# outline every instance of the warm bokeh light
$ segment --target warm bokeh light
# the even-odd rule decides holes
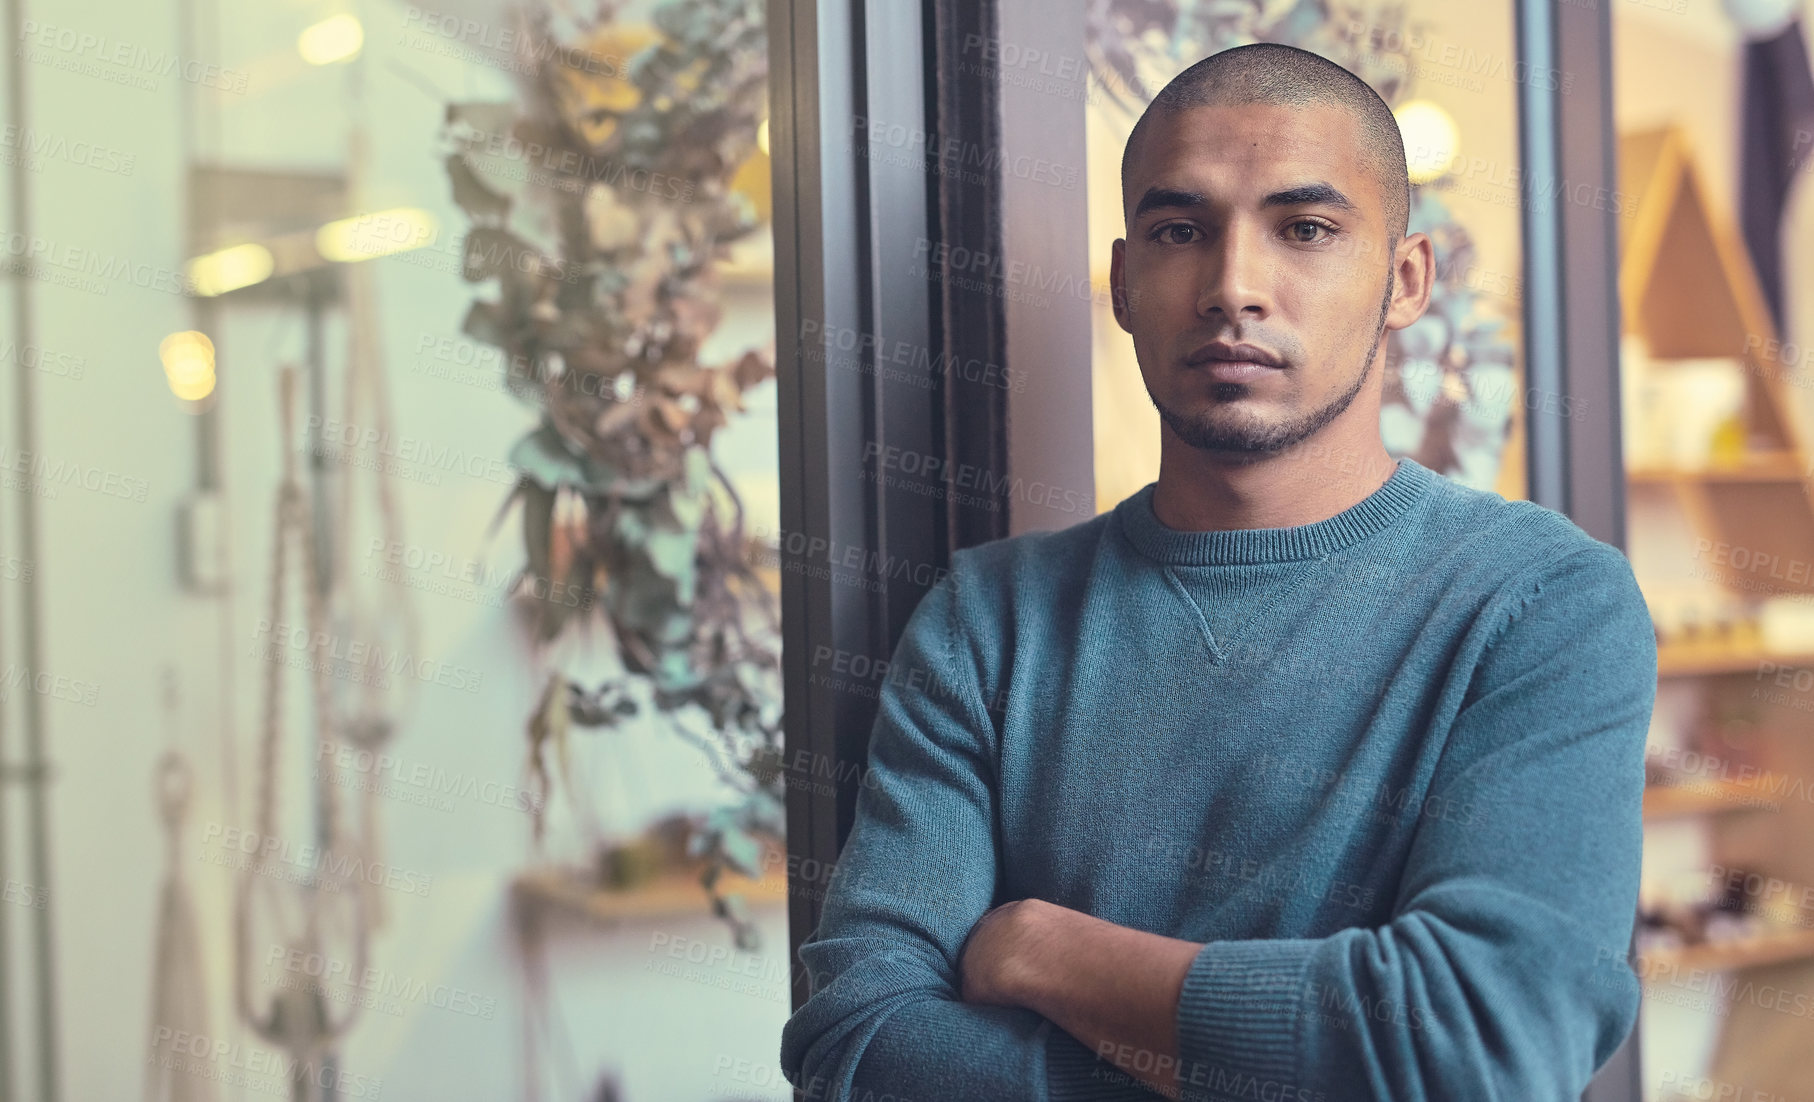
[[[269,249],[257,243],[245,243],[192,259],[185,269],[197,295],[211,297],[256,284],[268,278],[274,270],[274,260]]]
[[[170,380],[171,391],[176,397],[188,401],[198,401],[210,395],[215,387],[216,377],[212,372],[202,378],[179,383],[175,378]]]
[[[323,66],[349,60],[356,56],[362,48],[364,37],[362,25],[356,17],[350,14],[340,14],[313,25],[304,30],[298,38],[297,49],[303,60],[310,64]]]
[[[1451,116],[1440,106],[1428,100],[1413,100],[1402,105],[1395,112],[1405,147],[1409,179],[1414,184],[1426,184],[1442,177],[1449,169],[1456,157],[1459,140],[1458,130]]]
[[[425,246],[434,240],[437,224],[432,214],[417,208],[394,208],[360,215],[326,224],[316,234],[316,247],[323,258],[337,262],[355,262],[407,251]]]
[[[211,393],[215,385],[215,351],[211,340],[199,331],[190,330],[171,333],[160,342],[159,355],[171,390],[177,397],[191,401],[199,400]]]
[[[770,145],[769,120],[765,119],[759,124],[757,135],[757,143],[759,148],[764,155],[770,155]]]

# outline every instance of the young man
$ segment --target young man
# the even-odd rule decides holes
[[[834,1100],[1259,1099],[1268,1102],[1573,1100],[1634,1024],[1639,990],[1625,958],[1638,896],[1644,745],[1655,690],[1656,648],[1645,604],[1625,558],[1553,511],[1465,488],[1385,451],[1379,433],[1385,330],[1410,326],[1427,308],[1434,256],[1426,235],[1405,233],[1409,197],[1403,145],[1387,105],[1347,70],[1292,47],[1254,44],[1206,58],[1168,85],[1133,130],[1122,166],[1127,238],[1115,242],[1111,284],[1164,432],[1160,478],[1101,516],[1063,531],[1016,537],[957,552],[948,581],[924,596],[899,644],[884,690],[853,830],[827,891],[821,924],[799,951],[815,991],[782,1032],[781,1066],[808,1098]]]

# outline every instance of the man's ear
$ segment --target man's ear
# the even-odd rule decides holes
[[[1422,317],[1426,311],[1431,297],[1434,275],[1433,243],[1427,234],[1419,232],[1405,236],[1396,250],[1393,297],[1387,314],[1386,327],[1393,330],[1404,329]]]
[[[1125,281],[1124,259],[1126,240],[1119,238],[1112,243],[1110,277],[1111,303],[1115,319],[1123,330],[1131,334],[1131,320]]]

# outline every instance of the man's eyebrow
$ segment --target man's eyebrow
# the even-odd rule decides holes
[[[1273,192],[1264,197],[1260,204],[1262,208],[1281,206],[1324,205],[1357,215],[1361,213],[1358,205],[1336,188],[1326,183],[1316,182]]]
[[[1314,182],[1280,190],[1268,194],[1261,200],[1260,207],[1324,205],[1355,215],[1361,214],[1359,206],[1336,187],[1323,182]],[[1177,188],[1155,186],[1147,190],[1133,210],[1134,220],[1153,210],[1196,208],[1208,205],[1206,197],[1200,193]]]
[[[1133,211],[1133,218],[1137,221],[1143,214],[1156,209],[1189,208],[1207,205],[1205,197],[1199,193],[1179,189],[1163,187],[1152,187],[1145,192]]]

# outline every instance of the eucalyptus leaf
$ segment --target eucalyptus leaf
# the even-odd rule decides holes
[[[726,831],[721,840],[721,847],[726,857],[739,871],[752,878],[759,878],[762,872],[761,861],[762,848],[759,842],[748,834],[739,830]]]
[[[563,485],[585,485],[587,480],[583,457],[576,455],[549,422],[543,422],[538,428],[518,441],[509,454],[509,463],[542,488],[552,491]]]

